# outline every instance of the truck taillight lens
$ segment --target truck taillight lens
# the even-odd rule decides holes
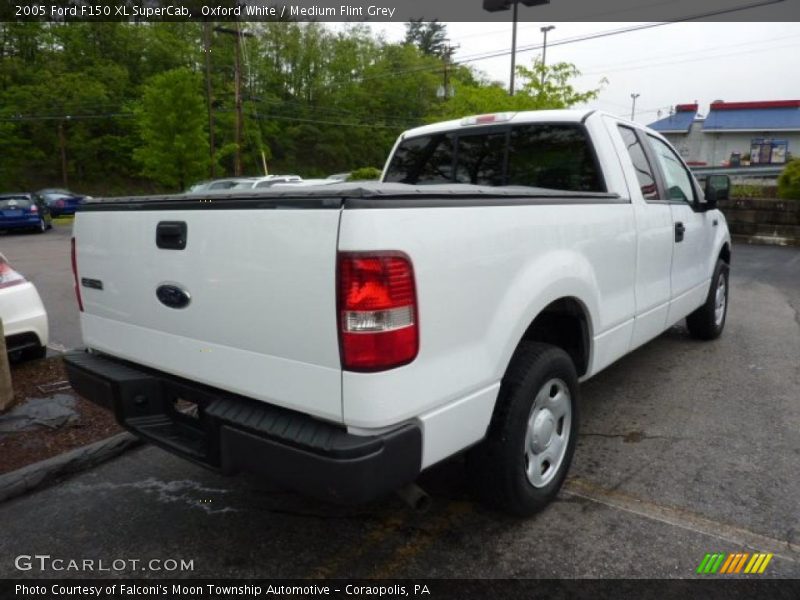
[[[84,311],[78,278],[75,237],[71,237],[71,262],[74,281],[74,287],[79,309],[82,313]]]
[[[338,259],[339,312],[339,328],[342,363],[345,370],[360,371],[372,371],[385,370],[409,363],[417,356],[419,344],[419,331],[414,273],[410,259],[405,255],[395,252],[378,252],[374,253],[340,253]]]

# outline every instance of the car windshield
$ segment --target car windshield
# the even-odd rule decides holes
[[[4,198],[0,199],[0,209],[6,210],[23,209],[27,209],[32,206],[32,202],[30,199],[23,197],[13,197],[11,198]]]
[[[43,196],[48,201],[55,201],[59,200],[73,198],[70,195],[62,193],[44,193]]]

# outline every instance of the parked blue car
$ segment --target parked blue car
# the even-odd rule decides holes
[[[57,189],[56,188],[39,190],[36,194],[42,197],[48,206],[53,217],[74,215],[78,206],[90,197],[84,195],[78,194],[65,189]]]
[[[23,229],[31,229],[43,233],[52,227],[50,211],[42,197],[37,194],[25,193],[17,193],[15,194],[0,194],[0,230]]]

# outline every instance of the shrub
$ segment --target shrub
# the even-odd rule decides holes
[[[377,180],[379,180],[382,173],[381,169],[373,167],[364,167],[352,171],[347,181]]]
[[[778,196],[783,199],[791,199],[800,200],[800,159],[796,159],[787,164],[780,176],[778,180]]]
[[[731,188],[730,196],[734,199],[745,198],[777,198],[777,187],[773,185],[743,184],[734,184]]]

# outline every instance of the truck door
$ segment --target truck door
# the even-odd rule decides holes
[[[613,119],[607,119],[608,128],[617,150],[634,207],[637,232],[637,251],[635,286],[636,309],[634,326],[630,348],[635,348],[663,332],[665,328],[671,295],[671,275],[673,236],[673,221],[669,204],[664,200],[656,169],[648,155],[642,133]]]
[[[665,191],[670,207],[674,231],[673,251],[671,273],[671,299],[667,325],[674,324],[702,304],[707,295],[710,275],[707,271],[707,258],[711,250],[713,218],[699,208],[698,187],[691,173],[677,154],[667,143],[652,135],[648,135],[647,140],[663,177]]]

